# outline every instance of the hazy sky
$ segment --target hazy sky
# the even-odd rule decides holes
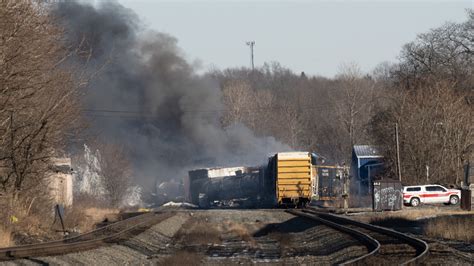
[[[466,20],[466,8],[473,8],[473,1],[296,1],[237,1],[221,0],[196,1],[118,0],[125,6],[134,10],[150,28],[175,36],[189,61],[200,60],[203,71],[213,67],[220,68],[250,66],[250,53],[246,41],[255,39],[255,65],[260,66],[265,62],[276,61],[298,73],[302,71],[311,74],[332,77],[342,62],[357,62],[364,71],[370,71],[381,61],[396,61],[402,45],[415,39],[416,35],[441,25],[446,21],[460,22]]]

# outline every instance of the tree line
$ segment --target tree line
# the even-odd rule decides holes
[[[363,73],[355,63],[343,64],[334,78],[308,77],[305,73],[297,74],[277,63],[268,63],[254,70],[246,68],[236,68],[212,72],[213,76],[220,82],[224,101],[228,109],[222,118],[223,127],[236,122],[245,124],[259,135],[271,135],[299,150],[313,150],[325,156],[328,162],[348,164],[351,158],[351,150],[354,144],[368,144],[377,146],[385,156],[388,167],[385,176],[397,178],[395,126],[399,126],[399,142],[402,180],[404,184],[434,183],[451,184],[460,184],[463,176],[463,168],[469,155],[469,148],[473,141],[473,38],[474,13],[468,9],[466,22],[460,23],[447,23],[426,33],[419,34],[416,39],[401,48],[398,62],[392,63],[382,62],[370,73]]]

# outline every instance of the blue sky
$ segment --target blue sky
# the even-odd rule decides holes
[[[402,45],[415,39],[416,35],[442,25],[445,21],[460,22],[466,20],[466,8],[473,8],[473,1],[309,1],[231,1],[227,0],[215,1],[199,1],[119,0],[119,2],[135,11],[149,28],[175,36],[187,59],[191,62],[200,62],[202,71],[215,68],[250,66],[249,48],[245,43],[249,40],[255,40],[255,65],[260,66],[265,62],[276,61],[298,73],[302,71],[309,74],[333,77],[342,63],[356,62],[363,71],[369,72],[379,63],[386,61],[396,61]]]

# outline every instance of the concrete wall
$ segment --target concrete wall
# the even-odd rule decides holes
[[[50,171],[49,180],[50,196],[55,204],[61,204],[64,206],[71,206],[73,203],[73,180],[71,168],[71,158],[57,158],[53,160],[53,164]]]

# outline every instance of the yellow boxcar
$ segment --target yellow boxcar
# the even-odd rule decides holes
[[[288,204],[304,204],[309,201],[312,195],[312,175],[311,154],[307,152],[285,152],[276,154],[276,194],[279,205]]]

